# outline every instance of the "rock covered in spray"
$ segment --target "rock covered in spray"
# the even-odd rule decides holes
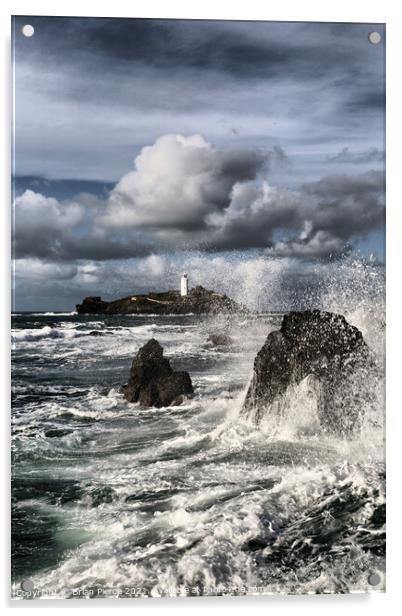
[[[163,356],[163,349],[157,340],[151,339],[139,350],[133,361],[127,385],[123,386],[123,394],[128,402],[139,402],[142,407],[157,407],[168,406],[172,404],[180,404],[184,398],[193,395],[193,386],[188,372],[174,372],[168,359]]]
[[[253,418],[257,425],[266,413],[274,412],[273,402],[278,403],[275,408],[280,408],[280,403],[290,386],[297,385],[307,377],[313,377],[316,384],[317,408],[320,424],[326,430],[348,433],[359,425],[365,406],[370,400],[371,393],[367,377],[376,365],[359,329],[348,323],[342,315],[317,310],[301,312],[292,312],[284,316],[280,330],[271,332],[256,357],[254,364],[254,373],[246,397],[242,414]]]
[[[207,342],[216,347],[229,347],[233,345],[233,341],[232,337],[227,334],[223,332],[212,332],[208,337],[208,338]]]

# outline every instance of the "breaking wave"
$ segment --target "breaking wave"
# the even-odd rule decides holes
[[[241,417],[240,412],[255,356],[269,332],[280,327],[281,313],[277,305],[289,304],[288,270],[276,264],[277,279],[256,275],[235,299],[247,298],[265,314],[227,318],[186,316],[154,317],[84,317],[76,315],[17,315],[14,322],[13,453],[13,578],[16,590],[28,576],[40,596],[74,597],[101,596],[123,597],[145,596],[367,591],[369,571],[378,571],[384,586],[385,483],[382,378],[378,382],[379,397],[357,433],[349,438],[322,433],[318,424],[312,379],[307,379],[289,391],[285,412],[274,417],[269,413],[259,427]],[[379,267],[347,261],[312,270],[303,305],[338,311],[361,330],[381,367],[384,355],[383,275]],[[135,352],[150,336],[159,339],[175,369],[190,371],[196,396],[181,406],[147,410],[127,403],[120,392]],[[207,343],[209,332],[224,331],[234,340],[228,349],[214,349]]]
[[[43,327],[38,329],[28,329],[16,330],[12,331],[12,342],[33,341],[37,341],[46,338],[51,338],[70,339],[75,337],[75,336],[80,333],[72,329],[64,329],[56,328],[48,326]]]

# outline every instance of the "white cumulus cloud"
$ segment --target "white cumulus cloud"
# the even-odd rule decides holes
[[[220,211],[229,205],[231,192],[237,182],[255,179],[267,161],[267,154],[262,154],[254,150],[241,149],[219,150],[206,141],[201,135],[184,136],[176,134],[168,134],[158,138],[153,145],[144,147],[135,161],[135,169],[124,176],[117,184],[110,196],[107,212],[103,218],[103,223],[113,227],[123,227],[127,225],[140,226],[197,229],[205,227],[205,219],[209,214]]]

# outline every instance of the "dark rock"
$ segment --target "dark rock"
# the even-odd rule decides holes
[[[186,396],[193,394],[192,380],[187,372],[173,372],[168,359],[163,356],[163,349],[157,340],[151,339],[138,351],[131,368],[128,384],[123,387],[123,393],[128,402],[139,402],[141,406],[148,407],[152,406],[157,407],[168,406],[172,404],[180,404]]]
[[[17,501],[39,499],[43,499],[53,505],[61,505],[82,499],[82,487],[79,482],[69,479],[59,478],[26,476],[28,477],[17,477],[12,479],[12,498]]]
[[[104,334],[105,333],[97,330],[93,330],[88,333],[89,336],[93,336],[95,337],[99,336],[103,336]]]
[[[247,551],[251,551],[253,552],[258,550],[262,550],[267,547],[268,543],[268,542],[264,540],[257,537],[255,538],[249,539],[245,545],[243,546],[243,550]]]
[[[55,438],[62,437],[71,433],[73,431],[70,429],[50,429],[45,432],[45,436],[48,438]]]
[[[82,304],[76,306],[77,314],[103,314],[108,304],[107,302],[101,300],[101,297],[97,296],[93,297],[88,297],[83,300]]]
[[[159,293],[149,293],[145,295],[134,295],[110,302],[102,301],[100,297],[86,297],[81,304],[77,304],[76,309],[78,314],[184,314],[188,313],[203,314],[247,311],[242,307],[225,295],[197,286],[189,291],[188,296],[181,296],[178,291],[170,291]]]
[[[280,401],[289,386],[298,384],[306,377],[311,375],[315,378],[320,423],[324,428],[347,433],[359,423],[365,404],[370,396],[367,380],[368,371],[373,369],[374,362],[361,333],[357,328],[349,324],[342,315],[315,310],[303,312],[292,312],[284,316],[280,330],[271,332],[256,357],[254,364],[254,374],[246,396],[243,413],[249,416],[254,415],[255,421],[259,422],[264,414],[270,412],[274,401]]]
[[[78,416],[73,413],[69,411],[67,411],[58,416],[60,419],[67,420],[70,422],[76,422],[81,424],[85,423],[86,424],[96,423],[98,421],[95,417],[89,416],[78,415]]]
[[[322,562],[328,563],[332,558],[339,559],[344,553],[350,553],[351,549],[362,550],[380,556],[385,556],[385,527],[369,518],[369,512],[381,497],[374,496],[372,488],[349,482],[332,486],[295,517],[291,516],[276,535],[272,537],[262,554],[261,565],[271,566],[275,563],[280,564],[282,574],[298,571],[302,566],[307,574],[315,578],[322,573]]]
[[[222,333],[217,332],[209,335],[208,340],[212,345],[217,346],[232,346],[233,342],[233,340],[229,335]]]
[[[382,527],[386,522],[386,505],[387,504],[383,503],[376,508],[373,513],[370,520],[374,527],[377,528]]]
[[[115,495],[115,491],[109,486],[103,486],[93,489],[90,494],[92,502],[92,506],[95,507],[105,503],[112,503]]]

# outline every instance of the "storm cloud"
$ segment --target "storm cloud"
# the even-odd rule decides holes
[[[303,185],[297,190],[291,190],[273,187],[266,183],[261,186],[239,185],[235,187],[231,204],[221,215],[211,217],[210,222],[214,232],[212,242],[217,247],[225,248],[268,247],[266,253],[275,256],[293,256],[305,258],[319,257],[324,258],[340,254],[349,249],[349,244],[355,239],[381,227],[384,221],[384,178],[380,172],[371,172],[362,175],[354,176],[345,175],[327,176],[316,182]],[[274,240],[278,235],[281,231],[288,239]]]
[[[104,225],[123,227],[128,226],[170,227],[185,230],[195,230],[206,227],[206,217],[212,213],[220,211],[229,206],[231,191],[236,183],[255,179],[273,154],[243,149],[218,150],[204,140],[200,134],[188,137],[177,135],[163,135],[151,146],[144,147],[135,161],[135,170],[124,176],[118,183],[110,196],[107,213],[103,220]]]
[[[297,190],[273,186],[268,182],[270,160],[276,156],[275,150],[266,154],[244,149],[224,150],[215,148],[201,136],[164,135],[152,145],[145,147],[135,161],[135,168],[119,181],[105,201],[84,194],[73,200],[64,202],[27,190],[15,199],[15,252],[18,257],[44,257],[59,260],[81,259],[104,260],[126,258],[179,249],[203,249],[209,251],[260,248],[273,257],[294,256],[306,259],[315,257],[329,258],[348,250],[353,240],[381,227],[384,217],[384,177],[381,172],[373,171],[358,175],[328,175],[317,181],[303,184]]]
[[[102,204],[95,200],[96,205],[89,206],[88,195],[81,195],[79,200],[67,200],[62,202],[27,189],[15,199],[13,206],[14,217],[13,232],[13,254],[18,259],[33,257],[61,261],[89,259],[104,260],[135,257],[149,254],[152,248],[144,242],[144,234],[132,231],[119,236],[108,235],[102,227],[96,224],[96,219]]]
[[[386,39],[382,25],[257,22],[29,17],[35,29],[35,35],[28,40],[20,32],[28,17],[15,17],[15,142],[19,174],[115,181],[128,171],[131,157],[162,134],[175,133],[190,135],[199,132],[209,141],[225,147],[262,147],[270,149],[279,143],[293,158],[301,176],[313,175],[322,158],[347,147],[357,151],[382,146],[384,79],[384,46],[369,45],[367,35],[374,28]],[[312,156],[306,166],[306,154]]]
[[[201,248],[208,250],[225,250],[255,248],[268,248],[269,254],[298,256],[306,258],[331,256],[345,251],[353,239],[380,227],[384,217],[384,177],[382,172],[373,171],[358,175],[339,174],[326,176],[315,182],[307,183],[295,190],[272,186],[268,181],[270,160],[276,157],[287,160],[286,154],[275,149],[264,156],[253,151],[241,150],[218,151],[198,135],[187,138],[180,135],[167,135],[157,140],[153,146],[144,148],[135,162],[136,169],[123,177],[112,192],[102,222],[107,226],[125,228],[151,228],[156,247]],[[273,239],[280,231],[296,235],[285,241],[274,242]]]
[[[236,277],[259,282],[291,262],[286,284],[297,285],[307,271],[319,262],[330,268],[333,260],[357,249],[382,256],[385,200],[383,143],[385,86],[384,73],[385,45],[370,45],[366,36],[376,29],[385,41],[385,27],[380,24],[349,24],[82,18],[18,16],[13,18],[14,129],[13,236],[16,294],[18,306],[70,307],[85,294],[102,294],[112,297],[121,293],[156,290],[176,284],[181,268],[193,268],[193,279],[212,288],[227,277],[236,291]],[[27,22],[35,27],[35,36],[26,39],[20,31]]]

